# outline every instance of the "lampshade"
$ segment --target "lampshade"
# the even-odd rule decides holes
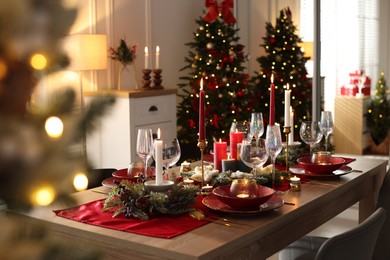
[[[309,60],[313,60],[313,42],[302,42],[298,44],[302,49],[303,47],[303,50],[305,54],[305,56],[309,56],[310,57]]]
[[[107,68],[107,39],[106,35],[98,34],[73,34],[75,35],[70,35],[65,39],[64,48],[70,59],[70,64],[68,67],[69,70],[81,71],[86,70],[99,70]]]

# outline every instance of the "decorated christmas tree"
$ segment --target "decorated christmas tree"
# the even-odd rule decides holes
[[[390,128],[390,107],[386,92],[387,88],[385,77],[383,72],[381,72],[380,77],[376,85],[375,94],[372,98],[372,100],[368,110],[367,120],[368,126],[371,131],[371,136],[375,144],[379,145],[386,137]]]
[[[291,106],[294,113],[294,132],[296,137],[299,133],[300,122],[310,118],[311,108],[311,84],[308,79],[305,64],[309,57],[305,57],[303,52],[299,46],[301,39],[296,33],[296,28],[293,23],[290,10],[287,8],[280,11],[280,14],[276,21],[275,27],[270,23],[266,23],[266,35],[263,37],[264,43],[260,45],[265,49],[266,55],[257,59],[261,67],[260,71],[252,78],[256,89],[255,91],[257,100],[254,107],[255,110],[263,113],[265,124],[267,124],[269,112],[270,79],[272,74],[274,75],[275,93],[275,121],[283,126],[284,120],[284,90],[286,90],[288,84],[291,91]]]
[[[237,31],[234,27],[235,20],[230,9],[233,5],[231,0],[229,5],[223,5],[219,8],[217,3],[213,1],[207,1],[206,6],[210,8],[204,17],[200,17],[196,22],[199,26],[194,34],[194,41],[187,44],[191,49],[188,57],[184,59],[187,64],[181,71],[188,71],[190,75],[179,78],[183,82],[178,85],[182,92],[179,96],[183,98],[178,106],[177,121],[180,128],[178,134],[181,144],[196,144],[198,138],[199,96],[200,81],[203,77],[205,96],[206,138],[209,144],[207,148],[211,149],[213,140],[229,140],[229,130],[233,121],[249,120],[254,104],[253,96],[248,87],[249,75],[243,72],[244,68],[242,64],[246,59],[244,52],[244,46],[238,43]]]

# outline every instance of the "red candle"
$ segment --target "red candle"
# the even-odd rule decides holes
[[[243,132],[239,132],[238,133],[237,128],[235,132],[230,132],[230,157],[233,159],[237,159],[237,145],[238,143],[242,143],[243,137]]]
[[[270,99],[270,108],[269,121],[269,125],[274,125],[275,121],[275,103],[274,105],[275,99],[275,94],[274,77],[272,73],[271,78],[271,82]]]
[[[214,169],[216,169],[221,172],[222,170],[222,160],[227,158],[227,144],[226,142],[222,142],[220,138],[219,142],[214,142]]]
[[[199,101],[199,140],[205,140],[205,120],[204,103],[205,93],[203,89],[203,77],[200,82],[200,86]]]

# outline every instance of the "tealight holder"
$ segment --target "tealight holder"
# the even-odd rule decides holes
[[[230,194],[239,198],[249,198],[256,197],[258,189],[256,181],[253,179],[247,179],[243,178],[245,179],[234,179],[231,184],[230,189]]]
[[[311,161],[313,164],[322,165],[328,165],[332,164],[332,156],[330,152],[326,151],[321,151],[313,153],[311,160]]]
[[[301,182],[299,177],[298,177],[295,176],[290,178],[290,190],[295,191],[301,191]]]
[[[151,88],[150,83],[151,85],[151,77],[150,75],[152,71],[151,69],[144,69],[142,70],[143,74],[143,78],[142,76],[143,80],[142,81],[143,85],[143,89],[147,90]]]
[[[153,80],[154,86],[151,88],[156,89],[163,89],[165,88],[161,85],[162,81],[162,79],[161,72],[162,74],[162,69],[154,69],[153,71],[154,75],[154,79]]]

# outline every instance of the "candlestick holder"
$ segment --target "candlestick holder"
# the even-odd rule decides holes
[[[144,69],[142,70],[143,74],[143,81],[142,79],[143,86],[142,88],[146,90],[151,88],[150,84],[151,84],[152,80],[151,82],[151,77],[150,75],[152,71],[151,69]]]
[[[284,135],[285,133],[286,139],[286,149],[285,147],[286,151],[286,172],[290,171],[289,170],[289,135],[291,132],[291,127],[289,126],[284,126],[283,131]]]
[[[202,187],[205,186],[204,179],[204,150],[207,145],[207,144],[206,140],[198,140],[198,142],[197,146],[199,147],[201,154],[201,165],[202,181]]]
[[[163,89],[165,88],[161,85],[162,81],[162,75],[161,77],[162,70],[160,69],[154,69],[153,71],[154,75],[154,79],[153,80],[154,86],[151,88],[156,89]]]

